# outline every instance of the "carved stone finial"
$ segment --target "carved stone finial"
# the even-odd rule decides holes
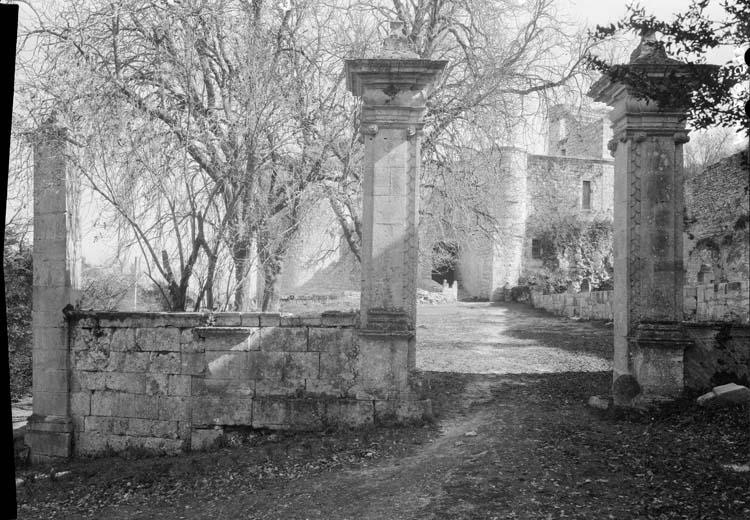
[[[663,43],[657,40],[655,31],[650,29],[643,29],[641,32],[641,40],[639,44],[631,54],[630,59],[630,63],[671,63],[676,61],[668,57]]]
[[[380,58],[402,59],[415,59],[419,57],[411,48],[404,32],[404,22],[400,21],[391,21],[389,24],[390,32],[389,36],[384,39],[382,50]]]

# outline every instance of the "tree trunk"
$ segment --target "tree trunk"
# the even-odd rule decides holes
[[[265,312],[278,312],[279,308],[279,282],[281,281],[282,259],[276,255],[272,255],[268,258],[264,260],[263,267],[264,282],[261,311]]]
[[[233,253],[233,260],[235,267],[235,277],[236,285],[235,290],[234,307],[236,311],[241,311],[254,310],[255,305],[251,296],[252,286],[251,288],[249,276],[253,263],[252,241],[238,240],[234,245],[232,249]]]

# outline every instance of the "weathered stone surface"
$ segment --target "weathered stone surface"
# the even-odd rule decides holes
[[[229,396],[220,397],[208,396],[193,397],[192,421],[194,426],[207,425],[251,425],[253,414],[253,399],[249,397]]]
[[[146,374],[132,373],[111,372],[105,374],[105,389],[110,390],[139,394],[145,393],[145,384]]]
[[[71,391],[76,392],[83,390],[105,390],[105,373],[101,372],[92,372],[76,370],[71,370]]]
[[[140,328],[135,331],[136,350],[147,352],[155,351],[162,352],[180,352],[180,330],[176,328]]]
[[[256,380],[255,387],[255,395],[259,397],[275,396],[298,397],[303,397],[305,393],[305,379],[265,380]]]
[[[240,351],[210,351],[205,354],[207,367],[205,377],[215,379],[232,379],[241,380],[249,378],[248,365],[248,352]]]
[[[218,328],[213,330],[203,329],[199,330],[199,335],[203,338],[201,345],[206,352],[213,351],[243,351],[260,350],[261,328],[252,328],[244,327],[240,329],[231,329],[223,330]]]
[[[184,375],[203,375],[206,371],[207,366],[205,353],[199,352],[193,353],[191,352],[181,352],[181,358],[180,373]]]
[[[276,313],[261,313],[259,316],[260,327],[276,327],[280,326],[281,319],[280,314]]]
[[[182,396],[189,396],[191,391],[191,382],[192,376],[188,375],[169,375],[168,391],[169,395]]]
[[[178,352],[163,353],[159,352],[151,352],[149,359],[149,372],[155,373],[176,374],[181,373],[181,354]]]
[[[169,380],[171,376],[167,374],[145,374],[145,381],[144,383],[146,395],[154,396],[161,395],[167,395],[169,392]]]
[[[191,421],[191,406],[193,402],[190,397],[174,396],[159,396],[157,401],[158,405],[158,414],[156,418],[161,420],[180,421]]]
[[[261,350],[266,351],[307,351],[308,335],[307,327],[263,327],[261,330]]]
[[[89,415],[91,407],[91,392],[83,391],[81,392],[77,392],[71,393],[70,400],[70,413],[75,416],[85,416]]]
[[[260,381],[265,380],[269,381],[298,380],[317,378],[319,373],[319,353],[315,352],[250,352],[248,360],[248,374],[250,378]]]
[[[195,396],[202,395],[208,396],[211,395],[216,396],[231,395],[252,397],[255,392],[256,381],[252,380],[222,379],[211,379],[193,376],[191,386],[191,395]]]
[[[253,403],[253,419],[252,426],[256,428],[264,427],[278,429],[283,429],[287,428],[300,430],[317,429],[323,427],[325,414],[325,402],[315,399],[266,398],[256,398]]]
[[[240,312],[223,312],[221,313],[215,313],[210,316],[210,322],[212,322],[213,326],[222,327],[238,327],[242,325],[242,318]]]

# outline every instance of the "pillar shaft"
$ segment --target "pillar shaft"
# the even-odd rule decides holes
[[[433,81],[446,64],[441,61],[395,58],[379,58],[346,61],[348,86],[355,95],[362,98],[361,131],[364,137],[365,155],[363,194],[361,325],[364,330],[414,331],[416,315],[416,291],[418,260],[418,191],[422,118],[426,110],[426,100]]]
[[[78,216],[79,185],[76,178],[66,166],[65,130],[49,123],[40,129],[34,151],[34,224],[32,330],[33,340],[33,414],[30,418],[26,440],[31,447],[32,460],[41,461],[70,456],[72,429],[69,416],[68,329],[62,309],[77,302],[81,270]]]

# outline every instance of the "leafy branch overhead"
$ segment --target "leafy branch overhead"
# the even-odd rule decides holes
[[[665,109],[672,107],[689,107],[689,118],[693,128],[702,129],[714,126],[741,127],[750,132],[750,121],[743,110],[747,95],[747,66],[731,60],[720,66],[706,66],[707,53],[721,46],[744,48],[750,41],[750,0],[724,0],[721,4],[725,16],[720,19],[712,19],[705,14],[709,0],[693,0],[687,9],[670,21],[661,20],[650,14],[638,2],[629,4],[626,16],[609,26],[598,26],[592,34],[593,40],[604,41],[619,33],[631,31],[642,34],[662,34],[660,43],[667,54],[682,63],[682,67],[669,73],[666,78],[655,79],[650,75],[655,67],[624,66],[610,63],[593,53],[587,54],[588,67],[608,75],[613,81],[625,83],[637,97],[655,100]]]

